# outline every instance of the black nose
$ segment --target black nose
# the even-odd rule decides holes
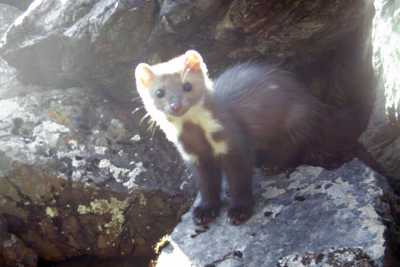
[[[182,105],[178,102],[172,102],[171,104],[170,102],[170,107],[172,111],[176,113],[180,111],[182,107]]]

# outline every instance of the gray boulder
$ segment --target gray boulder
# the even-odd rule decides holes
[[[255,183],[256,203],[255,213],[249,221],[240,226],[228,225],[225,209],[215,222],[205,229],[197,227],[193,224],[190,212],[184,215],[181,222],[174,230],[170,237],[170,243],[162,252],[158,260],[157,267],[172,266],[180,267],[197,266],[233,267],[310,266],[383,266],[387,249],[384,233],[386,228],[382,221],[381,213],[385,206],[381,201],[381,197],[389,189],[383,178],[357,160],[353,160],[336,170],[328,171],[318,167],[300,167],[287,178],[284,174],[266,178],[259,174]]]
[[[3,41],[3,56],[11,65],[19,70],[21,79],[26,82],[61,87],[70,87],[89,84],[93,87],[107,88],[110,94],[118,95],[125,93],[120,99],[124,99],[128,92],[120,90],[121,86],[131,85],[129,73],[133,58],[138,56],[151,31],[155,3],[151,1],[120,1],[116,0],[86,1],[64,1],[56,0],[42,1],[34,1],[26,12],[16,20],[7,33]]]
[[[60,261],[73,257],[88,255],[102,257],[113,257],[127,255],[150,256],[153,252],[152,246],[165,234],[172,230],[187,207],[190,199],[190,179],[174,148],[163,140],[157,132],[154,136],[146,131],[147,125],[139,126],[139,112],[135,116],[131,114],[132,109],[119,108],[91,90],[82,88],[63,89],[32,93],[24,97],[7,98],[0,101],[0,215],[6,227],[5,234],[12,233],[11,237],[5,239],[0,247],[0,257],[5,254],[5,242],[14,237],[32,251],[36,257],[51,261]],[[9,266],[15,266],[24,259],[16,257],[13,265],[6,259]]]

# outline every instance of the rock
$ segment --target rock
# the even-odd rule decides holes
[[[101,257],[114,257],[124,255],[150,256],[153,252],[152,246],[178,222],[180,214],[187,208],[191,196],[188,189],[191,181],[174,148],[157,133],[153,137],[139,126],[139,113],[131,114],[132,109],[119,107],[98,95],[94,94],[94,90],[81,88],[66,89],[32,93],[24,97],[7,98],[0,101],[0,215],[3,215],[11,233],[35,253],[39,258],[50,261],[61,261],[73,257],[87,255]],[[136,135],[142,136],[140,140],[129,140]]]
[[[7,239],[3,239],[1,243],[1,249],[2,255],[0,256],[0,260],[1,266],[7,266],[12,267],[17,266],[36,267],[38,258],[36,253],[30,248],[25,245],[19,238],[12,234],[9,234]]]
[[[15,69],[8,65],[8,63],[0,57],[0,99],[22,95],[35,91],[46,90],[43,88],[38,86],[30,85],[23,85],[17,78],[17,72]],[[6,32],[8,28],[13,22],[22,12],[16,8],[5,4],[0,4],[0,38]]]
[[[158,259],[157,267],[172,266],[180,267],[187,266],[213,266],[217,267],[240,266],[278,266],[282,267],[301,266],[383,266],[387,250],[384,233],[386,228],[382,221],[381,211],[386,207],[381,200],[382,195],[389,190],[384,179],[356,159],[331,172],[318,167],[299,167],[288,179],[284,174],[263,179],[259,174],[255,183],[256,195],[256,203],[255,213],[249,221],[239,226],[232,226],[226,220],[226,209],[209,228],[199,228],[193,224],[190,212],[184,215],[181,222],[170,235],[170,243],[163,250]]]
[[[140,54],[142,47],[151,31],[155,6],[154,1],[120,1],[116,0],[88,1],[84,0],[76,1],[64,1],[56,0],[42,1],[38,0],[34,2],[26,12],[15,21],[5,38],[5,43],[3,47],[3,56],[12,66],[17,68],[23,81],[32,83],[62,87],[71,87],[84,84],[89,84],[93,87],[106,88],[110,94],[120,95],[119,99],[125,99],[129,92],[120,90],[121,85],[131,85],[129,73],[131,68],[132,60]]]
[[[131,68],[141,61],[155,63],[175,56],[190,48],[198,49],[205,57],[210,70],[214,74],[232,63],[252,59],[268,59],[273,62],[278,62],[291,69],[295,68],[310,73],[304,74],[310,85],[321,84],[319,90],[323,92],[331,91],[330,96],[338,96],[337,90],[347,93],[354,91],[355,84],[346,84],[346,81],[357,80],[345,77],[355,77],[352,73],[355,66],[349,63],[349,57],[356,57],[354,51],[363,51],[363,44],[358,38],[360,29],[364,27],[366,18],[372,21],[371,4],[367,1],[313,1],[267,1],[176,1],[134,0],[69,1],[53,0],[43,1],[37,0],[30,6],[29,10],[14,23],[7,34],[1,49],[1,53],[7,62],[19,71],[19,76],[25,82],[63,87],[71,87],[84,84],[94,88],[102,88],[110,95],[121,100],[127,99],[132,89]],[[359,85],[367,94],[371,88]]]
[[[30,248],[25,245],[18,237],[13,234],[8,233],[8,226],[6,221],[4,217],[0,217],[0,262],[1,266],[8,267],[21,266],[32,267],[36,267],[38,258],[36,253]]]
[[[288,267],[295,266],[299,267],[308,266],[322,266],[327,267],[332,266],[353,266],[372,267],[376,266],[371,258],[359,248],[342,248],[340,249],[329,249],[325,251],[318,253],[306,253],[303,255],[291,255],[279,260],[278,267]]]
[[[0,58],[0,99],[4,99],[19,96],[23,96],[33,92],[37,92],[44,91],[48,90],[48,88],[36,85],[26,85],[21,82],[17,77],[17,71],[13,68],[7,64],[7,62]]]
[[[345,1],[326,2],[322,1],[309,2],[305,1],[245,1],[233,0],[222,20],[218,24],[214,33],[217,39],[223,42],[241,43],[241,46],[236,45],[235,49],[231,50],[228,57],[234,57],[252,54],[265,55],[271,54],[281,58],[303,55],[311,56],[320,53],[321,49],[325,50],[336,41],[344,37],[350,32],[356,31],[363,22],[363,18],[368,11],[366,2],[360,1],[354,1],[350,4]]]
[[[34,1],[32,0],[0,0],[0,4],[4,4],[16,7],[21,10],[23,10],[27,9],[29,5]]]
[[[362,137],[362,140],[368,149],[385,169],[387,175],[392,177],[398,189],[400,188],[400,88],[400,84],[396,70],[400,69],[400,59],[399,55],[400,51],[399,40],[400,42],[399,31],[400,23],[398,16],[400,9],[399,3],[395,1],[375,0],[374,3],[376,11],[373,27],[372,43],[374,52],[373,56],[374,70],[376,74],[377,82],[377,96],[370,122],[368,128]]]
[[[3,4],[0,4],[0,38],[6,32],[8,28],[12,23],[21,13],[21,11],[11,6]],[[0,88],[4,88],[7,83],[14,77],[16,76],[16,71],[10,67],[8,66],[7,62],[0,58]]]
[[[12,23],[21,13],[21,11],[9,5],[1,4],[1,1],[0,3],[0,38],[6,32],[8,28]]]

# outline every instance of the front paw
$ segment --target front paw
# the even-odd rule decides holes
[[[239,225],[243,223],[249,219],[252,215],[253,211],[253,206],[251,205],[247,205],[249,206],[244,206],[230,207],[228,211],[228,221],[233,225]]]
[[[219,212],[219,207],[207,206],[200,205],[195,207],[192,214],[193,216],[193,220],[196,225],[206,225],[213,221],[218,216]]]

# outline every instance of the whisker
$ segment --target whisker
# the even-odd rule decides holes
[[[154,125],[155,121],[151,118],[146,122],[148,123],[148,127],[147,130],[148,130]]]
[[[151,123],[150,122],[146,130],[147,132],[151,132],[151,131],[153,124]]]
[[[131,100],[131,102],[134,102],[142,98],[139,96],[136,97],[133,97]]]
[[[146,119],[150,119],[150,114],[148,113],[146,113],[141,119],[139,122],[139,125],[141,125]]]
[[[134,109],[131,113],[133,115],[134,115],[138,112],[142,110],[144,110],[144,106],[140,106],[142,107],[138,107]]]
[[[156,121],[153,121],[152,128],[152,134],[151,139],[153,139],[157,129]]]

